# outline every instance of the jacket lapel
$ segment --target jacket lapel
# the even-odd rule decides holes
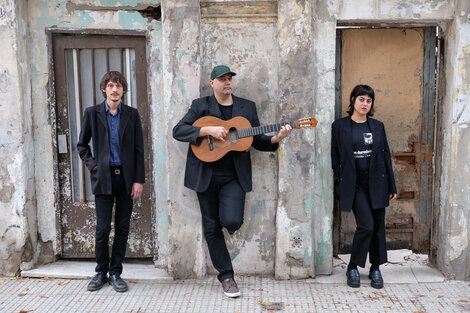
[[[107,133],[108,131],[108,126],[106,113],[105,102],[103,101],[98,107],[98,117],[103,126],[106,130]]]
[[[352,137],[352,121],[350,117],[348,117],[343,124],[342,129],[342,133],[343,131],[342,137],[344,141],[345,152],[348,160],[350,161],[354,169],[355,167],[354,154],[353,150]]]
[[[370,162],[370,167],[372,167],[372,166],[375,161],[376,155],[377,155],[379,140],[381,134],[379,133],[378,129],[379,123],[377,123],[375,119],[368,118],[368,122],[370,130],[371,130],[373,142],[372,143],[372,152]]]
[[[130,109],[128,106],[121,103],[120,123],[120,127],[119,132],[120,143],[122,143],[122,140],[124,132],[130,118]]]
[[[240,102],[238,97],[232,95],[233,102],[232,113],[232,117],[237,116],[242,116],[243,110],[243,104]]]
[[[222,117],[221,114],[218,103],[214,95],[213,94],[210,98],[209,96],[209,111],[210,115],[220,118]]]

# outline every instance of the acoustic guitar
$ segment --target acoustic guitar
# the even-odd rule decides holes
[[[319,121],[312,117],[299,119],[293,122],[282,123],[256,127],[252,127],[249,121],[245,117],[238,116],[226,121],[213,116],[205,116],[195,121],[193,125],[198,127],[211,126],[221,126],[229,131],[224,141],[213,139],[212,136],[206,136],[197,144],[191,144],[192,149],[197,158],[205,162],[213,162],[219,160],[230,151],[243,151],[249,149],[253,141],[253,136],[272,132],[276,132],[280,130],[282,126],[289,124],[293,129],[298,129],[315,127]]]

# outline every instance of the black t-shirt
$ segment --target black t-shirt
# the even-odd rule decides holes
[[[234,175],[235,171],[233,156],[233,152],[231,151],[219,160],[214,162],[214,170],[218,173],[222,172],[226,174],[229,172],[233,172]],[[232,118],[232,111],[233,105],[226,106],[222,105],[219,104],[219,107],[222,117],[223,120],[228,120]]]
[[[372,151],[372,146],[373,140],[371,131],[367,122],[357,123],[352,120],[352,136],[353,148],[356,170],[364,171],[369,169],[370,159]]]

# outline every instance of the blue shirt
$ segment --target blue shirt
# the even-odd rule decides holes
[[[119,136],[120,124],[120,120],[121,104],[119,104],[117,111],[113,116],[109,111],[109,107],[105,99],[105,106],[107,114],[107,118],[109,134],[110,154],[109,166],[122,166],[120,155],[120,143]]]

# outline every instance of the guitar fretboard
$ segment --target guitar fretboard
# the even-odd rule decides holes
[[[276,132],[280,130],[282,126],[289,125],[293,128],[296,128],[296,123],[294,122],[287,122],[285,123],[281,123],[269,125],[255,127],[243,129],[238,130],[237,133],[239,138],[241,138],[253,136],[267,133]]]

